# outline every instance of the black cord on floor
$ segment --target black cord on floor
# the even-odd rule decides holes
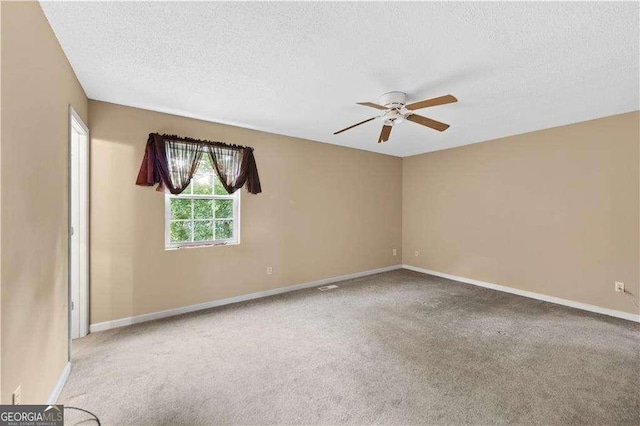
[[[95,421],[96,421],[98,426],[101,426],[101,424],[98,417],[94,414],[87,410],[75,407],[68,406],[64,406],[65,411],[66,409],[77,410],[88,414],[94,417]]]
[[[640,306],[636,303],[634,299],[635,299],[633,295],[627,291],[625,290],[623,290],[623,293],[631,298],[632,303],[637,307],[635,308],[640,308]]]

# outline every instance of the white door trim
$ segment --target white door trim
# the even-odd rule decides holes
[[[89,245],[89,130],[74,108],[70,104],[69,109],[69,188],[68,206],[69,210],[69,281],[68,285],[69,295],[69,338],[86,336],[89,332],[89,271],[88,267]],[[79,212],[78,228],[72,231],[78,234],[79,264],[79,296],[77,306],[79,317],[79,324],[78,331],[74,337],[72,333],[72,292],[71,269],[72,265],[71,246],[72,230],[71,226],[72,218],[71,211],[72,201],[71,197],[72,179],[71,175],[74,161],[78,161],[78,182],[79,188],[78,192]],[[73,132],[81,134],[83,138],[78,142],[78,159],[71,158]]]

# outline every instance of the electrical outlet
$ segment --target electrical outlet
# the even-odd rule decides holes
[[[270,275],[273,273],[273,269],[270,265],[268,268],[267,266],[267,274]]]
[[[12,404],[15,405],[21,405],[21,386],[18,386],[12,395]]]
[[[624,283],[622,282],[615,282],[615,291],[618,292],[623,293],[625,292]]]
[[[397,249],[394,248],[392,251],[393,256],[397,256]]]
[[[416,250],[414,253],[414,256],[417,257],[419,256],[419,251]]]

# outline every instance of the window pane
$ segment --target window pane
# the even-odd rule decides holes
[[[213,234],[213,221],[210,220],[206,221],[194,221],[194,241],[210,241],[214,239]]]
[[[216,174],[214,184],[214,194],[217,195],[228,195],[228,192],[227,192],[217,176]]]
[[[233,200],[221,199],[215,199],[215,218],[233,218]]]
[[[196,173],[208,174],[213,172],[213,169],[211,163],[209,154],[203,153],[199,162],[197,171]]]
[[[172,221],[170,225],[170,235],[172,243],[187,242],[191,241],[191,231],[192,221]]]
[[[188,186],[185,189],[181,194],[188,195],[192,194],[193,184],[193,180],[195,179],[192,179]]]
[[[215,226],[215,233],[216,239],[229,239],[233,237],[233,220],[217,220]]]
[[[194,219],[209,219],[213,218],[213,200],[203,199],[194,199]]]
[[[196,174],[193,179],[191,183],[193,186],[193,194],[210,195],[212,194],[212,175],[210,174],[206,175]]]
[[[191,200],[186,199],[170,198],[171,215],[171,219],[190,219],[191,215]]]

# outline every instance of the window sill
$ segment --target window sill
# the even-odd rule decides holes
[[[165,251],[172,251],[186,249],[210,248],[231,246],[235,246],[240,244],[239,240],[238,242],[233,242],[211,243],[201,244],[195,245],[175,246],[165,247]]]

